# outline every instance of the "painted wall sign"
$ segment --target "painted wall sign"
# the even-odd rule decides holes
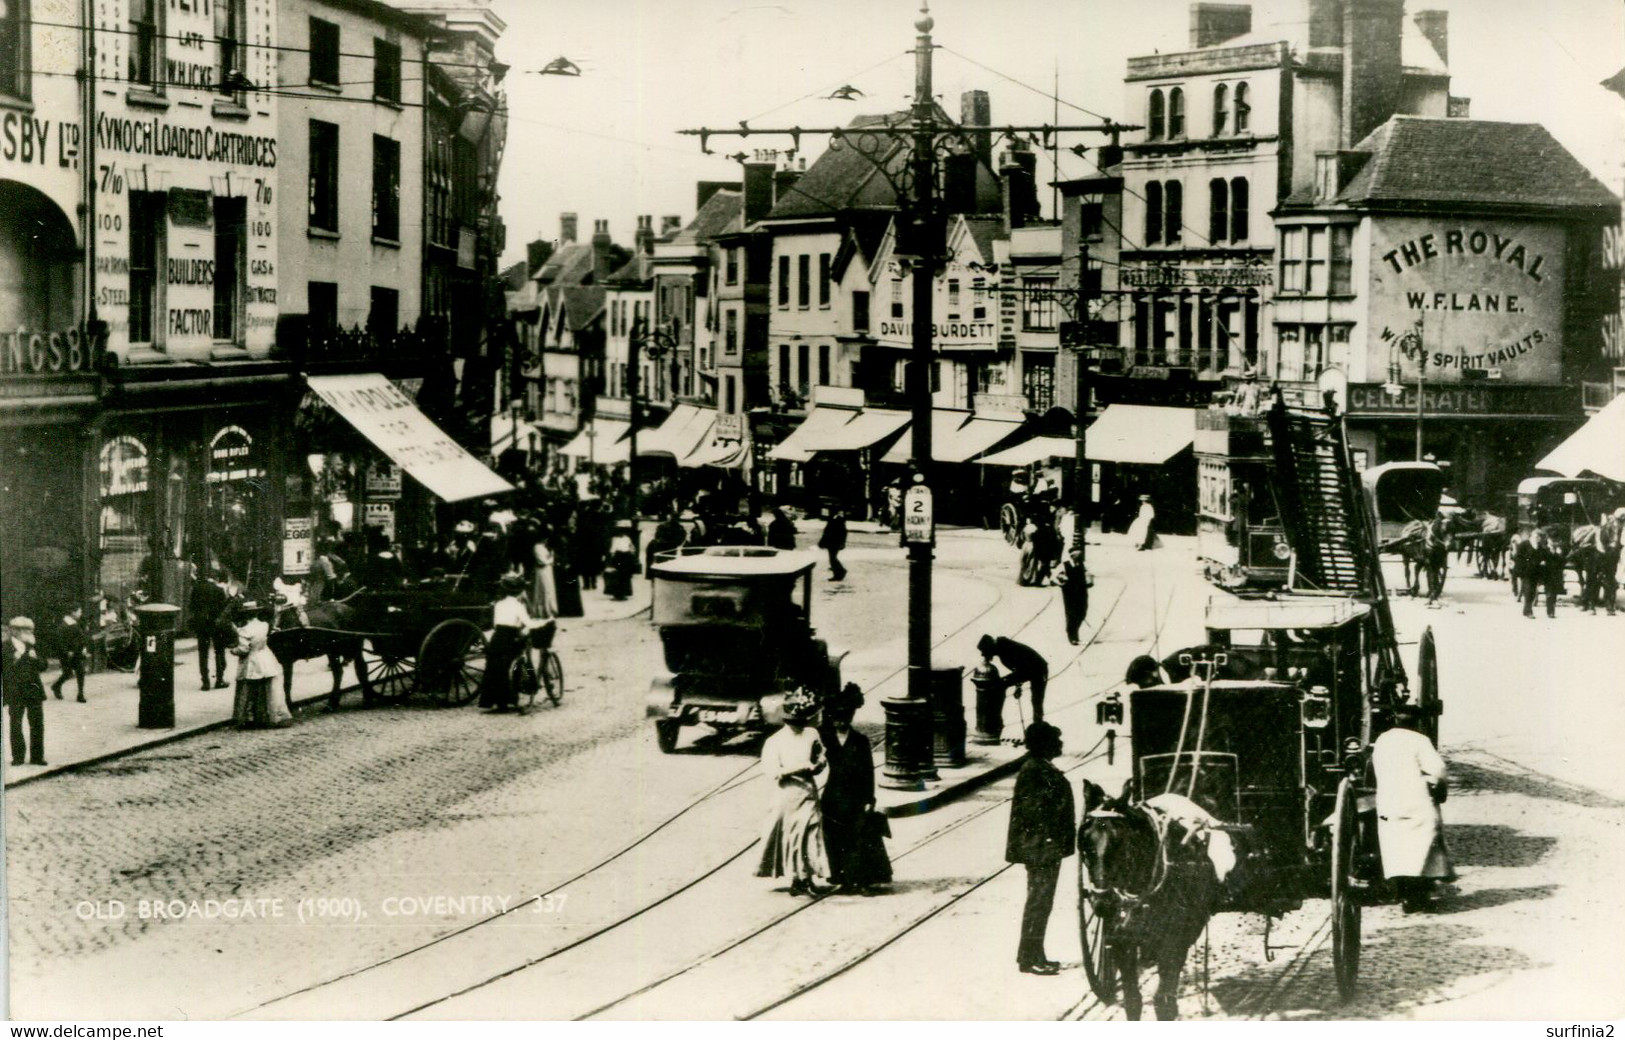
[[[990,350],[996,347],[997,324],[991,320],[979,321],[953,321],[933,323],[933,345],[940,350],[964,349],[977,350]],[[878,323],[878,340],[892,346],[911,346],[914,327],[913,321],[884,320]]]
[[[1273,286],[1273,270],[1268,266],[1207,266],[1176,264],[1149,264],[1142,266],[1124,265],[1120,273],[1120,283],[1125,288],[1146,287],[1187,287],[1235,288]]]
[[[1425,415],[1483,416],[1512,415],[1566,417],[1574,414],[1576,405],[1573,392],[1562,386],[1442,385],[1423,385],[1422,404]],[[1413,384],[1401,386],[1401,393],[1391,395],[1382,384],[1350,384],[1348,391],[1348,413],[1354,416],[1393,416],[1403,418],[1415,417],[1417,409],[1417,387]]]
[[[1425,355],[1426,383],[1462,381],[1464,371],[1496,372],[1495,379],[1525,383],[1561,382],[1565,235],[1561,227],[1529,221],[1461,221],[1418,218],[1375,218],[1372,225],[1368,357],[1370,374],[1398,374],[1400,383],[1416,381],[1420,361]],[[1407,333],[1420,324],[1420,351]]]
[[[12,330],[0,330],[0,375],[41,375],[82,374],[96,371],[106,340],[105,330],[93,336],[77,328],[53,331],[36,331],[21,328]]]
[[[221,130],[211,126],[191,127],[177,125],[159,117],[137,118],[102,115],[97,118],[96,139],[98,148],[141,156],[168,157],[217,163],[273,168],[277,161],[276,138]]]

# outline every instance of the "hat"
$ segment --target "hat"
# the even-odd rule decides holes
[[[1140,501],[1148,502],[1152,500],[1152,496],[1148,494],[1142,494],[1138,496]]]
[[[35,626],[33,621],[27,617],[23,616],[13,617],[8,623],[8,626],[14,629],[25,630],[33,630]]]
[[[985,656],[990,656],[995,648],[996,644],[994,638],[990,635],[983,634],[977,644],[977,650]]]
[[[1035,755],[1048,756],[1059,754],[1061,747],[1061,731],[1056,727],[1046,722],[1034,722],[1027,727],[1024,734],[1024,743],[1029,752]]]
[[[1403,701],[1395,703],[1392,707],[1391,711],[1396,722],[1414,722],[1419,721],[1423,713],[1420,705],[1414,702]]]
[[[828,700],[826,707],[831,713],[842,714],[856,712],[866,701],[859,686],[855,683],[848,682],[839,691]]]
[[[502,590],[508,592],[519,592],[524,590],[526,583],[522,577],[514,575],[506,575],[501,578],[499,583]]]
[[[799,687],[786,695],[783,704],[783,714],[787,722],[808,723],[818,711],[817,699],[814,693],[804,687]]]
[[[472,521],[466,520],[458,522],[453,529],[456,534],[469,534],[474,532],[475,526]]]

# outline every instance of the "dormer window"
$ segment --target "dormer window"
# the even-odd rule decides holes
[[[1148,103],[1147,130],[1148,139],[1154,140],[1162,138],[1165,132],[1165,99],[1163,93],[1160,89],[1155,89],[1150,92]]]
[[[1214,88],[1213,101],[1213,137],[1223,136],[1227,132],[1229,112],[1229,99],[1228,88],[1226,84],[1221,83]]]

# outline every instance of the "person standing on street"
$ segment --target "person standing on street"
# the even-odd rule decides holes
[[[270,607],[262,608],[255,602],[247,600],[237,608],[237,642],[233,652],[240,660],[237,670],[234,721],[242,728],[286,727],[292,724],[292,712],[285,695],[276,689],[282,674],[282,667],[268,646]]]
[[[785,697],[783,709],[785,725],[766,739],[761,750],[762,771],[778,785],[757,871],[757,877],[791,877],[790,894],[817,896],[826,894],[816,881],[830,876],[816,776],[827,767],[823,745],[815,726],[819,709],[813,692],[800,687]]]
[[[794,550],[796,546],[796,528],[794,523],[785,513],[781,507],[774,507],[771,512],[772,519],[767,528],[767,545],[773,548],[783,550]]]
[[[829,581],[843,581],[847,572],[839,559],[839,553],[846,547],[848,534],[844,509],[838,506],[832,510],[818,541],[818,547],[827,551],[830,570]]]
[[[526,642],[530,629],[536,626],[524,601],[526,583],[522,577],[505,575],[499,582],[502,594],[493,607],[493,630],[486,653],[486,667],[481,679],[478,706],[487,711],[506,712],[518,709],[518,699],[509,677],[510,667],[526,649]]]
[[[1067,637],[1070,645],[1079,645],[1079,629],[1087,617],[1089,598],[1089,589],[1092,584],[1092,579],[1085,568],[1081,553],[1074,551],[1061,564],[1058,583],[1061,591]]]
[[[843,891],[870,894],[876,886],[892,881],[892,869],[883,841],[888,828],[883,817],[875,812],[874,756],[869,738],[851,726],[855,713],[865,700],[857,684],[849,683],[824,707],[825,724],[818,730],[829,760],[829,775],[820,801],[832,881]]]
[[[1527,539],[1520,541],[1514,554],[1513,571],[1519,580],[1522,593],[1523,615],[1532,618],[1537,593],[1544,587],[1547,618],[1554,618],[1556,602],[1563,588],[1563,560],[1560,552],[1556,550],[1544,528],[1536,527]]]
[[[1018,772],[1011,807],[1005,859],[1026,866],[1027,888],[1017,955],[1018,969],[1025,974],[1056,975],[1060,966],[1045,955],[1045,936],[1063,858],[1072,855],[1075,826],[1073,797],[1068,782],[1051,761],[1061,753],[1063,745],[1060,730],[1043,722],[1033,722],[1025,731],[1027,754]]]
[[[1031,647],[1005,637],[994,637],[984,634],[978,642],[977,649],[989,665],[996,659],[1008,671],[1001,681],[1006,689],[1026,684],[1031,692],[1034,723],[1042,722],[1048,674],[1047,660]],[[1020,690],[1016,689],[1013,696],[1020,698]]]
[[[35,625],[30,618],[13,617],[8,624],[9,631],[0,658],[0,693],[8,710],[12,766],[22,766],[31,749],[32,753],[27,759],[29,765],[47,766],[43,751],[45,690],[41,676],[49,662],[36,651]],[[26,718],[29,734],[25,742],[23,726]]]
[[[1446,798],[1448,781],[1445,763],[1427,736],[1419,732],[1420,706],[1404,702],[1394,708],[1395,723],[1373,743],[1371,765],[1375,779],[1378,839],[1385,876],[1394,882],[1406,913],[1430,911],[1434,883],[1452,881],[1456,878],[1444,840],[1440,805]]]
[[[57,654],[62,670],[52,687],[56,699],[63,699],[62,689],[70,676],[75,677],[77,688],[77,703],[85,703],[85,677],[87,638],[82,622],[83,608],[76,605],[64,615],[60,621],[55,641]]]
[[[215,679],[213,689],[224,689],[227,685],[224,675],[226,647],[235,643],[235,637],[229,630],[231,619],[226,615],[230,597],[214,574],[204,574],[195,563],[192,568],[194,578],[189,600],[192,628],[197,643],[198,663],[202,690],[210,690],[210,659],[212,654]]]
[[[1137,516],[1129,528],[1128,537],[1130,543],[1138,550],[1143,551],[1155,547],[1155,537],[1154,523],[1156,512],[1150,495],[1142,493],[1139,497],[1140,503]]]

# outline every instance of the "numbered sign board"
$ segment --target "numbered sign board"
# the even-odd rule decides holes
[[[903,534],[905,543],[930,544],[934,541],[934,515],[932,493],[930,489],[922,485],[914,485],[906,491],[904,501],[904,513]]]

